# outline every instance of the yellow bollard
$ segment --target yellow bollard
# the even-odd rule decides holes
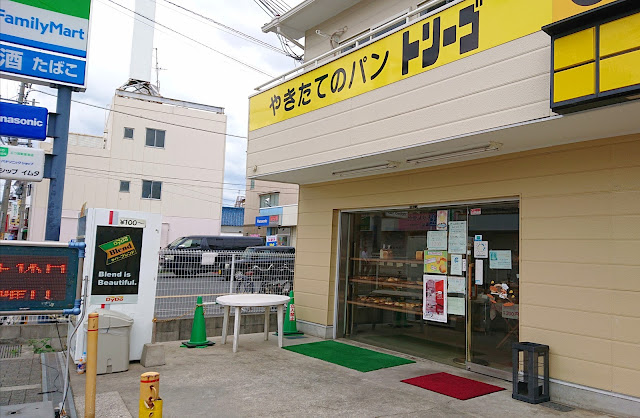
[[[139,413],[138,417],[140,418],[144,417],[151,418],[162,418],[162,406],[163,408],[162,400],[159,396],[159,373],[155,372],[146,372],[141,375],[140,382]]]
[[[95,418],[96,379],[97,371],[97,357],[98,335],[98,329],[99,315],[96,313],[91,313],[88,318],[87,337],[86,377],[85,386],[85,418]]]

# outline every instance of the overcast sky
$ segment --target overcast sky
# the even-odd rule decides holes
[[[160,73],[160,93],[166,97],[224,107],[228,118],[227,133],[246,136],[248,121],[248,97],[255,87],[271,78],[233,61],[207,48],[178,35],[165,28],[156,26],[154,44],[158,51],[159,66],[164,69]],[[112,3],[116,2],[130,9],[135,9],[134,0],[92,0],[88,85],[86,93],[73,93],[73,99],[105,107],[109,106],[115,89],[124,84],[129,78],[130,53],[134,14]],[[224,32],[212,24],[172,5],[164,0],[157,0],[156,21],[226,54],[230,55],[274,76],[294,68],[294,61],[290,58]],[[274,45],[280,46],[275,34],[262,34],[261,26],[272,19],[252,0],[173,0],[173,2]],[[239,189],[244,195],[246,152],[246,139],[227,137],[226,148],[224,205],[233,205]],[[76,103],[72,103],[70,132],[102,136],[107,112]],[[32,91],[28,97],[51,111],[55,110],[55,98]],[[3,98],[16,98],[19,84],[2,79],[0,94]],[[35,89],[56,93],[50,88],[33,85]],[[286,0],[291,7],[302,0]],[[154,73],[151,81],[156,82]]]

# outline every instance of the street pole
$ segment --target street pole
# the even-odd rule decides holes
[[[58,241],[60,236],[60,228],[61,222],[64,187],[67,153],[70,116],[72,88],[68,86],[58,86],[57,102],[56,107],[56,122],[55,126],[51,167],[45,237],[46,241]]]
[[[8,221],[8,207],[10,191],[11,191],[12,181],[11,179],[5,179],[3,194],[2,202],[0,211],[2,215],[0,230],[1,234],[0,239],[4,239],[4,233],[6,232],[6,228]]]
[[[10,179],[5,179],[5,183],[4,188],[2,201],[0,211],[2,215],[2,225],[0,226],[0,230],[1,234],[0,239],[4,239],[4,234],[8,227],[8,206],[12,183],[13,181]],[[22,82],[19,89],[18,100],[19,104],[23,104],[24,100],[25,91],[26,83]],[[9,145],[17,145],[17,139],[15,138],[9,138]]]
[[[26,204],[27,191],[29,183],[23,181],[21,189],[22,193],[20,199],[19,212],[18,210],[19,222],[18,233],[17,240],[23,240],[23,230],[25,226],[25,222]]]

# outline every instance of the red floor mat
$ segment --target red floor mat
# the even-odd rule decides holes
[[[402,382],[406,383],[449,396],[462,400],[465,400],[495,392],[505,390],[504,388],[492,385],[466,378],[453,375],[442,372],[403,380]]]

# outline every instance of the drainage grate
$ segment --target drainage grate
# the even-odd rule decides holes
[[[574,410],[575,408],[565,405],[561,404],[551,401],[547,402],[545,402],[541,404],[541,405],[559,412],[569,412]]]
[[[20,357],[22,348],[22,345],[0,345],[0,359],[9,358],[16,358]]]

